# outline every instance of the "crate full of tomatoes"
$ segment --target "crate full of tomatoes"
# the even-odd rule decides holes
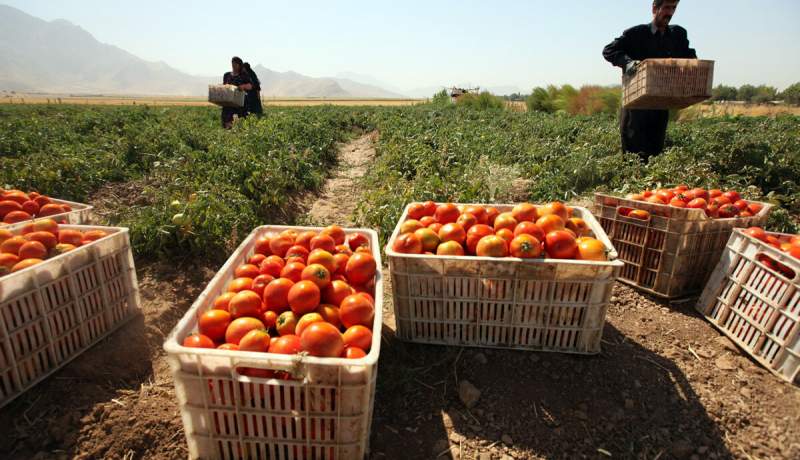
[[[0,407],[51,374],[135,316],[140,310],[137,281],[127,229],[122,228],[63,225],[52,219],[44,219],[0,229]]]
[[[434,344],[505,348],[590,354],[599,352],[606,311],[613,284],[622,265],[616,258],[616,252],[600,226],[588,210],[555,202],[538,206],[533,204],[499,205],[436,203],[430,201],[407,205],[387,245],[386,252],[391,273],[398,336],[404,340]]]
[[[323,228],[263,226],[253,231],[235,251],[169,335],[164,346],[170,361],[191,458],[364,458],[368,444],[381,339],[383,289],[378,235],[371,230],[347,229],[334,225]]]
[[[620,275],[621,280],[651,294],[666,298],[684,297],[701,291],[717,263],[734,228],[765,225],[772,207],[770,204],[744,200],[737,191],[709,190],[682,185],[674,188],[643,191],[623,198],[596,193],[594,212],[619,254],[619,259],[625,264]]]
[[[761,227],[734,230],[719,263],[716,268],[696,306],[697,310],[726,335],[767,369],[790,383],[800,383],[800,236],[765,232]]]
[[[55,220],[59,223],[76,224],[83,224],[88,223],[92,206],[80,203],[55,199],[38,193],[34,191],[27,193],[17,189],[7,190],[0,188],[0,227],[11,225],[35,219],[48,217]]]

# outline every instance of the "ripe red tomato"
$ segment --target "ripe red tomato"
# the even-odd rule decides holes
[[[232,298],[236,295],[236,293],[230,292],[226,292],[218,296],[214,301],[213,308],[226,311],[229,311],[229,303]]]
[[[256,293],[250,290],[244,290],[239,292],[233,297],[231,299],[228,305],[228,311],[233,318],[238,318],[247,316],[252,317],[257,317],[261,311],[262,305],[261,297]]]
[[[333,280],[331,284],[323,289],[321,293],[322,295],[321,299],[324,303],[333,305],[337,307],[339,306],[344,298],[355,293],[353,289],[347,282],[339,280]]]
[[[243,317],[232,320],[225,333],[225,341],[228,343],[232,343],[238,345],[242,337],[252,330],[261,329],[265,328],[263,323],[258,319],[250,317]]]
[[[236,278],[254,278],[260,274],[259,269],[257,266],[250,264],[243,264],[236,268],[234,273]]]
[[[748,204],[748,209],[753,215],[757,215],[762,211],[763,207],[760,203],[752,202]]]
[[[285,265],[284,261],[281,257],[273,255],[269,255],[265,260],[261,262],[259,270],[261,274],[266,274],[275,277],[279,277],[281,271]]]
[[[748,210],[749,203],[745,200],[741,199],[732,204],[738,208],[740,212],[747,210]]]
[[[364,235],[360,233],[353,233],[347,236],[347,243],[353,252],[359,247],[362,246],[369,246],[369,239]]]
[[[301,279],[305,281],[310,281],[317,285],[321,289],[330,284],[331,280],[331,273],[323,266],[319,264],[311,264],[304,269],[301,275]]]
[[[557,215],[551,214],[549,215],[545,215],[541,217],[536,221],[536,225],[546,234],[552,231],[559,230],[563,230],[565,227],[565,221]]]
[[[486,207],[486,220],[485,224],[491,226],[493,226],[496,218],[500,213],[496,208],[492,207],[488,207],[487,209]]]
[[[286,253],[294,244],[296,238],[289,235],[280,235],[270,239],[269,244],[269,249],[271,253],[280,257],[284,257]]]
[[[464,256],[465,252],[462,245],[455,241],[448,241],[438,245],[436,249],[436,255],[443,256]]]
[[[249,290],[252,285],[252,278],[246,277],[238,278],[231,281],[228,286],[227,290],[230,292],[240,292],[244,290]]]
[[[439,206],[436,209],[434,216],[437,222],[442,224],[442,225],[456,222],[458,218],[461,213],[455,205],[451,203],[447,203]]]
[[[520,203],[513,207],[511,214],[518,222],[522,222],[526,221],[530,222],[534,222],[538,219],[539,215],[537,208],[533,205],[529,203]]]
[[[657,191],[655,196],[656,196],[664,203],[668,203],[675,197],[675,193],[669,190],[666,190],[662,189]]]
[[[345,347],[344,357],[348,359],[358,359],[362,358],[366,356],[366,352],[360,348],[352,346]]]
[[[298,245],[291,246],[285,255],[286,260],[296,258],[302,260],[304,264],[307,260],[310,252],[311,251],[303,246]]]
[[[460,244],[464,243],[466,239],[466,232],[464,228],[458,223],[447,223],[439,230],[438,235],[440,242],[454,241]]]
[[[465,231],[474,225],[479,223],[477,217],[470,213],[465,212],[460,215],[456,223],[462,227]]]
[[[321,304],[315,311],[321,315],[324,321],[328,322],[332,324],[338,328],[341,327],[341,322],[339,316],[339,308],[333,305],[329,304]]]
[[[727,191],[722,194],[722,195],[728,199],[730,203],[734,203],[742,199],[739,193],[735,191]]]
[[[265,309],[279,313],[285,311],[288,307],[288,294],[294,282],[285,278],[278,278],[269,283],[264,290],[263,298]]]
[[[424,204],[420,203],[411,203],[408,208],[407,215],[409,219],[418,220],[426,216]]]
[[[257,275],[253,280],[250,290],[251,290],[263,298],[264,289],[269,283],[275,279],[275,278],[270,275]]]
[[[687,202],[677,198],[673,198],[669,203],[670,206],[681,208],[686,208],[687,206]]]
[[[591,230],[585,220],[581,218],[572,217],[568,219],[565,223],[565,228],[571,230],[578,236],[585,236],[590,234]],[[537,237],[541,241],[545,236],[543,232],[543,234],[541,239]]]
[[[738,216],[740,212],[739,208],[732,204],[727,204],[720,207],[718,212],[719,218],[733,218]]]
[[[268,352],[270,345],[270,337],[267,331],[262,329],[255,329],[250,331],[241,338],[238,344],[240,351],[263,352]]]
[[[723,195],[723,193],[721,190],[717,189],[710,189],[708,192],[708,198],[713,200],[715,198]]]
[[[267,256],[263,254],[261,254],[255,253],[247,259],[247,264],[255,265],[255,266],[260,268],[261,263],[265,260],[266,260]]]
[[[362,294],[358,293],[346,297],[341,303],[339,307],[339,315],[342,325],[347,328],[359,324],[363,326],[371,328],[374,317],[374,305],[368,298]]]
[[[300,353],[302,350],[302,345],[299,336],[292,334],[286,334],[288,335],[283,335],[275,339],[271,344],[269,348],[269,353],[284,354],[291,355]]]
[[[731,204],[731,202],[726,196],[722,195],[715,197],[711,199],[711,203],[716,205],[720,207],[727,204]]]
[[[300,336],[305,329],[311,324],[317,322],[324,322],[324,318],[320,314],[315,311],[315,312],[306,313],[300,317],[295,328],[295,335]]]
[[[466,243],[467,249],[470,254],[475,254],[476,247],[481,238],[485,236],[492,235],[494,234],[494,230],[490,226],[483,224],[477,224],[470,228],[467,232],[466,239]]]
[[[310,248],[312,251],[316,249],[324,249],[330,253],[334,253],[336,244],[335,240],[330,236],[326,234],[321,234],[311,239],[310,244]]]
[[[425,216],[434,216],[435,213],[437,209],[437,206],[435,202],[429,200],[423,203],[423,206],[425,210]]]
[[[278,316],[276,312],[272,311],[264,311],[259,318],[267,329],[270,329],[276,326]]]
[[[683,194],[691,201],[695,199],[701,198],[707,201],[710,198],[709,193],[706,189],[700,188],[695,188]]]
[[[518,222],[509,211],[498,215],[495,219],[493,227],[496,232],[504,228],[506,228],[513,232],[516,227]]]
[[[280,278],[285,278],[290,280],[296,283],[301,281],[302,273],[306,266],[303,262],[290,262],[282,269],[280,274]]]
[[[477,220],[479,224],[486,224],[487,214],[485,207],[473,205],[465,206],[464,214],[472,214]]]
[[[407,233],[397,236],[392,245],[392,250],[399,253],[410,254],[419,254],[423,252],[422,240],[414,233]],[[431,224],[435,226],[439,224]]]
[[[527,234],[521,234],[513,239],[510,244],[510,252],[511,256],[521,258],[536,258],[542,256],[542,245],[538,239],[526,233]]]
[[[692,209],[705,209],[708,205],[708,203],[706,199],[702,198],[697,198],[693,199],[688,203],[686,207]]]
[[[477,243],[475,252],[478,257],[506,257],[508,254],[508,245],[506,240],[496,235],[489,235],[484,237]]]
[[[346,235],[343,228],[335,223],[324,228],[320,233],[321,234],[329,235],[334,241],[336,245],[344,244],[346,239]]]
[[[763,228],[759,227],[751,227],[743,231],[744,233],[752,237],[762,241],[766,241],[767,233]]]
[[[288,293],[288,302],[292,311],[299,316],[312,312],[316,309],[320,302],[321,294],[319,287],[314,282],[305,280],[292,285]]]
[[[308,326],[300,337],[302,348],[312,356],[325,357],[339,357],[343,352],[345,347],[342,335],[337,328],[330,324],[325,322],[316,322]]]
[[[213,341],[208,337],[204,335],[200,334],[191,334],[184,339],[183,344],[184,347],[197,348],[217,348]]]
[[[377,269],[377,265],[375,260],[370,253],[357,252],[350,257],[345,268],[345,275],[350,283],[355,284],[366,284],[374,279]]]
[[[198,327],[200,334],[207,336],[217,343],[224,339],[226,330],[233,318],[229,312],[222,310],[212,309],[203,313],[200,317],[198,323]]]
[[[545,240],[545,249],[549,257],[559,259],[572,259],[576,257],[578,253],[578,246],[575,237],[567,231],[561,230],[557,230],[547,234]]]
[[[354,346],[360,348],[365,351],[370,351],[372,340],[372,332],[368,328],[361,325],[355,325],[348,328],[342,336],[346,347]]]

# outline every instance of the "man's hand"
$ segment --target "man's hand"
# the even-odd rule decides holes
[[[625,75],[630,77],[634,75],[641,61],[637,60],[633,60],[629,62],[628,62],[626,66],[624,71]]]

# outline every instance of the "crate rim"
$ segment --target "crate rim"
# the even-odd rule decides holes
[[[551,264],[583,266],[599,266],[620,267],[625,264],[618,259],[618,253],[604,231],[597,232],[602,229],[592,214],[587,208],[579,206],[569,206],[575,209],[579,209],[583,217],[587,222],[597,237],[609,251],[608,255],[609,260],[604,262],[566,259],[541,258],[525,259],[513,257],[504,257],[500,258],[480,256],[450,256],[398,253],[391,248],[393,241],[397,238],[401,224],[406,220],[409,208],[414,202],[410,202],[405,207],[385,247],[386,257],[394,257],[412,259],[454,261],[462,262],[466,260],[484,262],[500,262],[519,263],[531,265],[544,264]],[[458,203],[452,202],[458,206],[473,206],[512,207],[516,204],[503,204]],[[437,206],[443,204],[449,204],[442,202],[436,202]]]
[[[379,331],[382,327],[382,317],[383,299],[382,294],[383,284],[382,263],[380,256],[378,233],[371,229],[342,227],[345,232],[360,232],[369,235],[373,256],[377,264],[375,287],[375,316],[373,322],[373,344],[365,357],[356,359],[323,357],[316,357],[305,354],[286,355],[282,354],[201,348],[184,347],[178,340],[178,336],[188,334],[197,325],[196,314],[205,305],[212,286],[222,283],[223,273],[234,264],[238,263],[243,249],[258,233],[291,229],[302,231],[319,231],[326,227],[267,225],[260,225],[250,232],[219,269],[167,336],[162,347],[168,354],[207,355],[232,359],[238,358],[252,361],[243,364],[259,367],[266,360],[280,364],[299,365],[306,364],[336,367],[344,365],[363,366],[371,366],[376,364],[379,356],[382,334],[375,334],[376,326]],[[240,375],[237,377],[254,381],[269,379]],[[234,372],[233,365],[230,372]]]
[[[9,224],[0,222],[0,227],[9,230],[17,229],[27,224],[45,219],[54,219],[82,212],[91,212],[95,207],[89,204],[54,198],[50,198],[53,203],[58,204],[68,204],[73,210],[48,216],[33,217],[24,221]],[[80,224],[72,224],[75,225],[82,225]]]
[[[595,199],[600,198],[612,198],[636,206],[652,206],[658,209],[667,209],[674,210],[676,209],[701,216],[701,220],[712,222],[720,221],[727,222],[743,218],[739,216],[730,218],[710,218],[702,209],[692,208],[679,208],[665,204],[652,203],[644,201],[639,201],[595,191]],[[756,203],[763,206],[759,213],[750,217],[761,217],[767,215],[776,206],[771,203],[752,200],[745,200],[749,203]],[[667,216],[658,216],[662,218]]]

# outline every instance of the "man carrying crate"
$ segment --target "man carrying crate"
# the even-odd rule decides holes
[[[668,25],[675,13],[679,0],[654,0],[652,7],[653,19],[651,23],[635,26],[627,30],[603,49],[603,57],[615,66],[621,67],[625,75],[631,76],[635,74],[637,67],[642,60],[650,58],[697,58],[695,49],[690,48],[686,30],[678,25]],[[620,116],[620,126],[623,152],[637,153],[645,161],[663,150],[669,115],[669,110],[658,110],[626,109],[622,108]]]

